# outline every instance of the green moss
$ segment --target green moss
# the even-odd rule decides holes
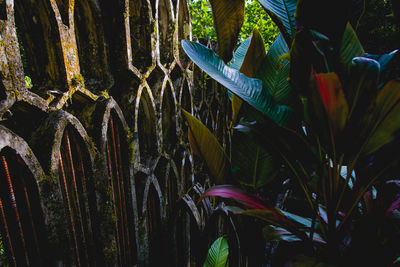
[[[80,86],[84,87],[84,82],[85,84],[84,77],[80,74],[78,74],[74,76],[71,80],[71,85],[72,87],[76,87]]]

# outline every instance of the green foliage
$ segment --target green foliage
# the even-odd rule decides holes
[[[279,30],[262,7],[258,1],[246,1],[245,14],[245,20],[240,33],[240,37],[239,41],[242,42],[251,35],[254,28],[257,28],[263,38],[266,48],[270,46],[279,34]]]
[[[26,87],[29,89],[33,87],[33,84],[31,78],[28,76],[26,76],[24,77],[25,81]]]
[[[239,147],[238,153],[232,153],[232,167],[251,179],[238,179],[241,184],[251,188],[253,192],[270,182],[267,176],[274,180],[285,177],[289,192],[303,192],[302,196],[296,194],[297,211],[279,209],[264,199],[247,195],[237,188],[226,185],[211,188],[202,196],[216,196],[235,199],[247,209],[238,213],[258,218],[272,225],[264,229],[264,235],[271,240],[300,241],[316,254],[297,257],[295,253],[291,259],[295,266],[314,265],[321,266],[325,262],[342,265],[391,264],[399,257],[399,218],[392,213],[400,208],[400,184],[398,180],[386,181],[399,173],[388,172],[400,161],[398,149],[387,149],[391,143],[399,145],[400,119],[400,73],[395,68],[400,64],[399,51],[381,55],[372,55],[365,52],[352,25],[357,24],[363,1],[349,1],[331,2],[332,9],[317,1],[299,1],[296,12],[297,18],[302,27],[294,33],[293,24],[296,4],[295,0],[260,0],[282,32],[275,40],[265,56],[260,55],[260,50],[250,48],[254,39],[244,41],[234,54],[233,60],[227,64],[212,51],[197,43],[182,41],[182,47],[190,58],[205,72],[228,89],[233,94],[232,103],[236,96],[245,102],[239,112],[239,106],[233,105],[234,117],[233,126],[232,148]],[[313,3],[320,8],[320,12],[314,17]],[[247,156],[246,146],[254,152],[253,157]],[[248,135],[249,139],[239,138],[238,133]],[[347,17],[355,8],[358,15]],[[265,61],[259,65],[260,57]],[[248,66],[256,68],[249,71]]]
[[[199,38],[203,38],[212,40],[216,41],[216,34],[213,25],[213,19],[212,15],[211,6],[208,0],[189,0],[192,29],[192,33],[194,37]]]
[[[280,105],[275,102],[271,94],[264,86],[261,80],[249,78],[244,75],[237,70],[231,68],[222,61],[213,51],[198,43],[182,40],[182,46],[188,56],[204,71],[214,79],[218,81],[233,93],[237,95],[256,109],[271,118],[277,123],[281,125],[286,125],[290,116],[293,111],[290,107],[284,105]]]
[[[203,265],[203,267],[224,267],[228,266],[228,262],[229,248],[227,240],[223,237],[218,237],[220,238],[216,239],[209,249],[208,252],[206,260]]]
[[[245,17],[243,25],[239,34],[239,41],[242,42],[251,35],[254,28],[257,27],[264,40],[266,47],[272,44],[279,33],[278,29],[269,17],[258,1],[246,1],[245,10]],[[208,0],[189,0],[193,36],[197,38],[204,38],[216,41],[216,34],[213,25],[213,20],[211,6]]]
[[[0,263],[4,265],[1,265],[7,267],[9,266],[9,264],[5,264],[5,262],[7,259],[6,253],[5,252],[4,245],[2,240],[2,236],[0,234]]]

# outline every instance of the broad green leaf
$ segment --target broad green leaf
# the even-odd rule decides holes
[[[258,70],[260,66],[263,62],[266,56],[265,47],[263,40],[257,29],[258,28],[254,28],[250,44],[247,50],[241,66],[239,71],[248,77],[253,78]],[[234,94],[232,97],[232,120],[235,124],[241,105],[242,107],[242,100]]]
[[[276,208],[271,208],[269,209],[264,209],[262,210],[258,209],[246,210],[241,214],[245,215],[255,217],[282,228],[292,233],[296,236],[302,240],[306,240],[308,238],[306,234],[294,223],[290,220],[281,212]]]
[[[271,17],[280,29],[280,30],[285,37],[286,42],[290,45],[296,31],[296,26],[294,16],[297,4],[297,0],[259,0],[259,1],[267,11]]]
[[[344,91],[345,91],[347,100],[351,109],[349,116],[354,116],[355,121],[360,119],[370,107],[370,106],[375,100],[378,92],[377,87],[379,78],[380,64],[375,60],[363,57],[354,57],[351,63],[349,75],[350,79],[345,85]]]
[[[342,151],[346,153],[345,162],[349,163],[358,153],[370,134],[374,121],[365,115],[369,113],[373,110],[378,92],[379,71],[380,67],[378,62],[375,60],[362,57],[354,57],[349,68],[349,72],[348,77],[343,89],[350,109],[344,135],[337,143],[339,149],[338,154]]]
[[[246,54],[248,48],[249,48],[251,41],[251,37],[249,37],[244,41],[243,41],[235,51],[232,59],[228,64],[228,66],[237,70],[239,70],[242,64]]]
[[[232,68],[239,70],[242,64],[246,53],[251,41],[251,37],[249,37],[244,41],[243,41],[235,51],[232,59],[227,65]],[[230,100],[232,101],[232,94],[228,89],[228,95]]]
[[[191,60],[210,76],[256,109],[269,117],[279,125],[286,125],[294,112],[290,107],[276,104],[271,95],[263,86],[261,80],[247,77],[238,71],[226,65],[213,51],[198,43],[182,40],[182,47]]]
[[[309,218],[302,217],[298,215],[296,215],[292,213],[282,210],[280,211],[290,219],[304,226],[304,227],[311,228],[312,224],[312,220]]]
[[[344,32],[341,43],[340,52],[340,57],[341,61],[345,66],[349,66],[350,65],[353,58],[363,56],[365,53],[363,48],[352,26],[348,23]]]
[[[272,96],[273,100],[277,103],[283,105],[293,105],[293,97],[294,99],[293,91],[289,83],[289,79],[290,63],[283,55],[289,54],[289,49],[284,40],[282,35],[280,34],[272,45],[268,51],[266,56],[264,62],[258,71],[255,77],[262,81],[264,86]]]
[[[231,145],[232,161],[232,167],[238,170],[234,172],[234,177],[242,184],[250,187],[254,189],[259,188],[276,178],[277,174],[280,169],[279,161],[257,144],[253,138],[246,134],[236,131],[233,132]]]
[[[328,117],[329,121],[334,133],[340,132],[344,127],[346,123],[348,114],[348,107],[347,102],[345,98],[339,78],[336,73],[332,72],[330,73],[323,73],[315,74],[312,81],[314,90],[318,90],[319,95]]]
[[[380,70],[381,76],[380,74],[379,80],[380,80],[378,88],[382,88],[389,80],[394,79],[395,79],[397,74],[396,69],[396,65],[397,67],[400,63],[400,54],[399,50],[395,50],[390,53],[387,54],[377,55],[367,53],[362,56],[368,58],[378,61],[380,66]]]
[[[260,66],[263,62],[266,55],[265,46],[263,39],[260,34],[256,27],[254,28],[250,44],[247,50],[241,66],[239,70],[240,72],[244,74],[248,77],[253,78]]]
[[[301,239],[300,239],[288,231],[280,227],[277,227],[272,225],[268,225],[264,227],[263,227],[262,231],[264,239],[268,242],[275,242],[283,240],[289,242],[301,241]]]
[[[229,253],[229,248],[227,240],[223,237],[218,237],[220,238],[216,239],[209,249],[208,252],[206,260],[203,265],[203,267],[223,267],[227,266],[228,257]]]
[[[283,228],[274,226],[272,225],[267,225],[262,229],[263,235],[267,242],[279,241],[283,240],[289,242],[293,242],[302,241],[301,239]],[[318,242],[322,244],[326,243],[320,235],[314,232],[313,237],[313,241]],[[309,232],[305,232],[308,234],[309,236]]]
[[[225,63],[231,60],[233,54],[233,50],[236,45],[241,27],[242,27],[244,19],[245,1],[243,0],[210,0],[213,15],[214,27],[216,32],[218,44],[218,53]]]
[[[205,160],[207,166],[211,174],[215,179],[217,183],[222,183],[229,176],[230,170],[230,163],[228,158],[224,150],[215,137],[199,120],[194,117],[189,113],[183,109],[183,113],[185,117],[189,127],[189,135],[188,137],[192,151],[196,154],[200,154],[201,158]]]
[[[377,98],[376,105],[375,113],[376,121],[377,126],[368,142],[363,151],[366,154],[370,154],[374,152],[390,141],[394,136],[394,135],[400,128],[400,81],[392,80],[385,85],[379,93]]]

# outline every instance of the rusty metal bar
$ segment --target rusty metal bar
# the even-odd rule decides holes
[[[113,147],[114,160],[116,175],[118,194],[120,214],[120,215],[121,228],[123,232],[125,228],[123,213],[123,207],[121,199],[121,192],[119,180],[120,175],[119,172],[116,146],[114,129],[112,116],[110,116],[110,123],[112,139]],[[126,249],[125,234],[121,234],[124,251],[123,249],[125,263],[126,261],[126,253],[125,255]]]
[[[38,256],[38,259],[41,264],[43,264],[42,262],[42,258],[41,256],[39,243],[35,225],[33,218],[33,215],[30,202],[29,197],[25,183],[23,177],[21,177],[21,182],[24,192],[25,199],[27,207],[29,217],[32,229],[34,242],[35,244],[35,249]]]
[[[78,143],[79,142],[75,142],[75,146],[77,153],[78,157],[79,169],[81,177],[82,188],[83,192],[83,196],[87,195],[86,177],[85,175],[84,164],[82,156],[81,149]],[[90,222],[91,222],[90,217],[90,213],[89,206],[88,207],[89,200],[87,198],[84,204],[87,225],[89,234],[90,242],[93,246],[93,239],[94,241],[93,233]],[[96,263],[96,260],[94,256],[92,259],[93,261],[92,263],[95,267]]]
[[[0,199],[0,210],[4,227],[6,234],[8,242],[9,248],[8,248],[11,254],[12,259],[14,263],[14,266],[16,266],[16,259],[14,251],[11,240],[11,237],[9,231],[5,214],[1,198]]]
[[[126,226],[124,229],[126,233],[126,241],[128,250],[128,259],[131,259],[131,253],[130,238],[128,224],[129,226],[128,221],[127,208],[126,201],[125,186],[124,175],[122,167],[122,158],[120,140],[119,126],[117,122],[115,125],[115,133],[117,145],[118,152],[117,154],[119,158],[118,161],[119,162],[118,166],[119,170],[120,178],[119,180],[121,185],[120,185],[122,193],[121,197],[123,201],[122,203],[124,212],[123,214],[124,216],[123,218],[125,222],[125,226]]]
[[[72,180],[72,186],[74,194],[73,195],[73,199],[76,204],[76,209],[79,220],[80,228],[82,234],[81,238],[82,238],[84,242],[82,242],[84,247],[84,254],[86,258],[87,262],[89,262],[89,259],[87,251],[87,241],[85,235],[84,223],[81,211],[81,206],[77,187],[75,169],[74,167],[72,154],[68,130],[66,130],[64,135],[66,144],[67,152],[68,159],[71,170]],[[86,248],[85,250],[85,246],[86,244]]]
[[[17,224],[18,226],[22,244],[27,265],[29,266],[30,265],[27,250],[27,248],[24,236],[21,222],[18,209],[17,207],[16,200],[10,174],[5,156],[2,156],[2,161],[4,169],[6,174],[8,185],[11,203],[15,213],[16,217]]]
[[[74,218],[73,217],[71,205],[69,197],[67,185],[66,181],[66,177],[64,171],[61,153],[59,151],[59,163],[60,173],[62,180],[62,185],[64,188],[67,204],[67,206],[70,218],[73,235],[75,246],[76,255],[77,259],[77,265],[80,266],[81,266],[80,262],[80,258],[77,240]]]
[[[109,144],[108,140],[106,141],[107,159],[108,167],[110,179],[110,183],[112,188],[112,191],[114,203],[114,215],[116,219],[118,218],[117,215],[117,211],[118,207],[117,207],[114,184],[113,180],[112,169],[111,157],[110,153]],[[122,264],[122,260],[120,238],[120,233],[118,224],[118,220],[116,220],[115,225],[117,233],[117,242],[119,261],[120,259],[120,264]]]

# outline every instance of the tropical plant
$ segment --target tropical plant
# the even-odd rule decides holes
[[[264,231],[269,240],[281,240],[301,243],[309,248],[307,256],[293,258],[293,263],[323,261],[338,264],[362,262],[389,265],[400,256],[400,235],[398,209],[400,205],[400,185],[392,170],[399,162],[399,155],[388,155],[390,143],[397,142],[396,136],[400,128],[400,86],[399,73],[393,71],[400,58],[398,51],[380,55],[365,53],[355,31],[363,1],[347,1],[325,2],[300,0],[259,0],[281,32],[267,52],[258,31],[254,30],[251,38],[245,41],[234,51],[243,16],[242,11],[243,1],[210,0],[212,8],[219,49],[217,54],[198,43],[182,41],[182,47],[195,64],[230,91],[232,100],[233,120],[232,157],[228,158],[211,133],[189,114],[185,113],[189,126],[189,140],[194,153],[204,158],[211,173],[219,184],[234,183],[254,192],[280,178],[288,178],[291,193],[303,192],[296,216],[290,209],[278,209],[272,202],[246,194],[239,188],[225,185],[210,189],[203,195],[237,199],[246,208],[239,213],[267,221],[270,225]],[[363,259],[355,251],[364,251]],[[238,23],[229,23],[228,17]]]
[[[218,237],[220,238],[216,239],[210,247],[208,251],[207,257],[203,265],[203,267],[224,267],[228,266],[228,262],[229,248],[227,240],[223,237]]]
[[[263,37],[264,42],[267,47],[271,45],[273,41],[279,33],[278,29],[258,2],[254,0],[245,2],[245,11],[243,25],[239,34],[239,39],[241,43],[250,36],[254,27],[258,28]],[[212,41],[216,41],[216,34],[213,25],[213,18],[210,3],[206,0],[190,0],[189,2],[192,26],[192,33],[194,37],[212,40]]]

